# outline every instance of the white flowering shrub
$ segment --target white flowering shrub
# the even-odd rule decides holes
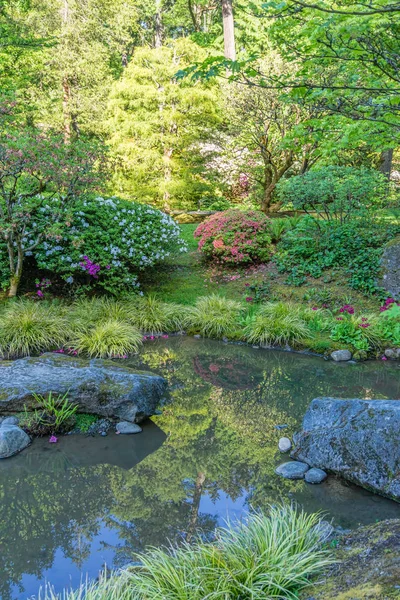
[[[114,294],[138,288],[137,278],[138,272],[161,262],[173,253],[186,251],[186,246],[180,235],[180,228],[169,216],[149,206],[115,198],[78,199],[72,213],[67,218],[60,235],[44,240],[33,253],[39,268],[52,272],[71,286],[95,286]],[[47,209],[43,208],[44,214]]]

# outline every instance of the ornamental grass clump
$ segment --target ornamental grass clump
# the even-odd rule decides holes
[[[267,303],[260,308],[249,321],[244,328],[244,336],[247,341],[253,344],[274,345],[299,344],[306,339],[313,337],[313,333],[312,329],[307,321],[308,316],[307,309],[288,303],[278,302],[280,303]]]
[[[31,301],[19,300],[6,305],[0,316],[0,351],[3,355],[14,358],[38,354],[64,345],[69,340],[70,329],[62,311],[50,305]]]
[[[142,334],[136,327],[128,323],[114,319],[110,319],[106,321],[97,323],[89,329],[77,331],[71,345],[78,353],[82,353],[92,357],[112,358],[119,357],[124,357],[131,353],[136,353],[142,343]]]
[[[319,573],[332,562],[322,544],[319,515],[307,515],[301,510],[288,506],[270,508],[268,516],[260,513],[250,515],[240,523],[217,529],[214,543],[198,542],[192,545],[187,543],[168,549],[152,549],[136,558],[138,564],[117,576],[102,580],[97,584],[89,584],[74,592],[67,592],[61,597],[65,600],[133,600],[263,600],[275,598],[290,600],[298,598],[298,592],[309,584],[311,577]],[[59,596],[47,592],[43,600],[56,600]]]
[[[75,301],[72,306],[69,312],[68,318],[74,329],[85,330],[92,328],[94,324],[110,320],[129,321],[131,315],[131,311],[127,303],[110,298],[103,297],[93,298],[82,298]]]
[[[173,303],[167,303],[159,300],[152,294],[147,296],[140,296],[133,299],[129,304],[129,320],[144,333],[153,334],[159,334],[165,332],[174,332],[182,330],[186,310],[183,306]]]
[[[271,252],[270,219],[258,211],[250,211],[230,210],[214,214],[201,223],[194,232],[194,237],[199,238],[198,249],[207,259],[226,265],[248,264],[254,262],[264,262],[270,260]]]
[[[214,294],[209,296],[199,298],[196,302],[195,306],[188,309],[185,324],[188,329],[199,333],[206,337],[215,338],[221,338],[224,336],[236,336],[239,326],[239,318],[242,307],[239,303]]]

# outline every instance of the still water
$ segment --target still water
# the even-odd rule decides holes
[[[310,400],[318,396],[400,399],[400,364],[388,361],[353,364],[337,364],[315,357],[262,350],[190,338],[173,338],[148,343],[138,357],[123,362],[128,366],[145,368],[162,374],[169,382],[171,401],[163,410],[163,414],[146,423],[141,435],[104,437],[64,436],[56,446],[44,439],[35,441],[29,449],[17,456],[0,462],[0,600],[20,600],[37,594],[40,586],[50,580],[58,592],[68,585],[76,586],[88,575],[95,578],[102,567],[117,568],[134,561],[134,554],[149,545],[160,545],[193,537],[198,532],[210,538],[215,527],[227,518],[238,519],[252,507],[261,508],[280,499],[293,499],[310,511],[323,510],[337,524],[346,528],[400,516],[400,505],[344,483],[332,477],[319,487],[283,480],[273,473],[281,458],[276,444],[282,434],[291,435],[299,425]]]

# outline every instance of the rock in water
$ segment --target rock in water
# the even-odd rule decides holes
[[[400,295],[400,236],[387,244],[384,251],[381,262],[382,274],[378,284],[390,293],[395,298]]]
[[[306,472],[304,478],[307,483],[313,484],[317,484],[321,483],[327,478],[327,474],[324,470],[317,468],[311,468],[310,470]]]
[[[352,354],[349,350],[343,349],[344,350],[339,350],[331,352],[331,358],[336,362],[348,361],[352,359]]]
[[[312,401],[305,415],[301,432],[295,436],[295,448],[291,453],[292,458],[306,462],[314,467],[330,471],[354,483],[400,502],[400,400],[374,400],[319,398]]]
[[[134,434],[142,432],[142,428],[138,425],[136,423],[132,423],[125,421],[123,421],[116,424],[116,431],[121,434]]]
[[[291,450],[292,445],[290,439],[286,437],[281,437],[278,443],[278,447],[280,451],[280,452],[285,453]]]
[[[20,452],[30,444],[30,438],[22,429],[15,425],[9,424],[2,424],[0,428],[0,459],[8,458]]]
[[[400,359],[400,348],[395,349],[387,348],[384,353],[387,358],[394,359]]]
[[[151,373],[134,370],[107,360],[96,359],[90,360],[70,357],[58,354],[49,353],[37,358],[30,357],[10,362],[0,363],[0,413],[6,413],[23,411],[26,404],[28,411],[36,406],[32,393],[45,396],[50,393],[64,395],[67,391],[69,400],[79,406],[78,411],[95,414],[105,417],[112,417],[132,422],[140,422],[153,414],[166,394],[166,381],[161,377]]]
[[[299,479],[303,479],[306,472],[308,471],[309,467],[308,465],[302,462],[296,461],[289,461],[291,462],[284,463],[278,466],[275,472],[285,478],[293,480]]]

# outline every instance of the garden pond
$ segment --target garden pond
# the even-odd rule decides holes
[[[292,499],[309,511],[322,510],[338,526],[350,528],[400,516],[400,505],[332,477],[318,487],[285,480],[275,475],[275,467],[284,460],[276,448],[281,435],[290,436],[299,426],[309,402],[318,395],[351,398],[400,398],[400,363],[375,361],[360,363],[336,363],[307,355],[257,349],[246,346],[185,337],[174,337],[146,343],[138,356],[124,361],[124,365],[158,372],[168,380],[172,400],[164,407],[162,414],[145,423],[141,434],[132,436],[89,437],[82,435],[71,435],[60,438],[58,444],[49,444],[47,439],[36,439],[26,451],[0,463],[0,600],[20,600],[37,595],[40,586],[50,580],[57,592],[70,585],[77,586],[87,575],[93,579],[106,564],[109,569],[121,567],[135,560],[134,552],[141,552],[149,545],[158,546],[194,537],[198,533],[210,539],[216,525],[239,518],[251,508],[262,508],[281,499]]]

